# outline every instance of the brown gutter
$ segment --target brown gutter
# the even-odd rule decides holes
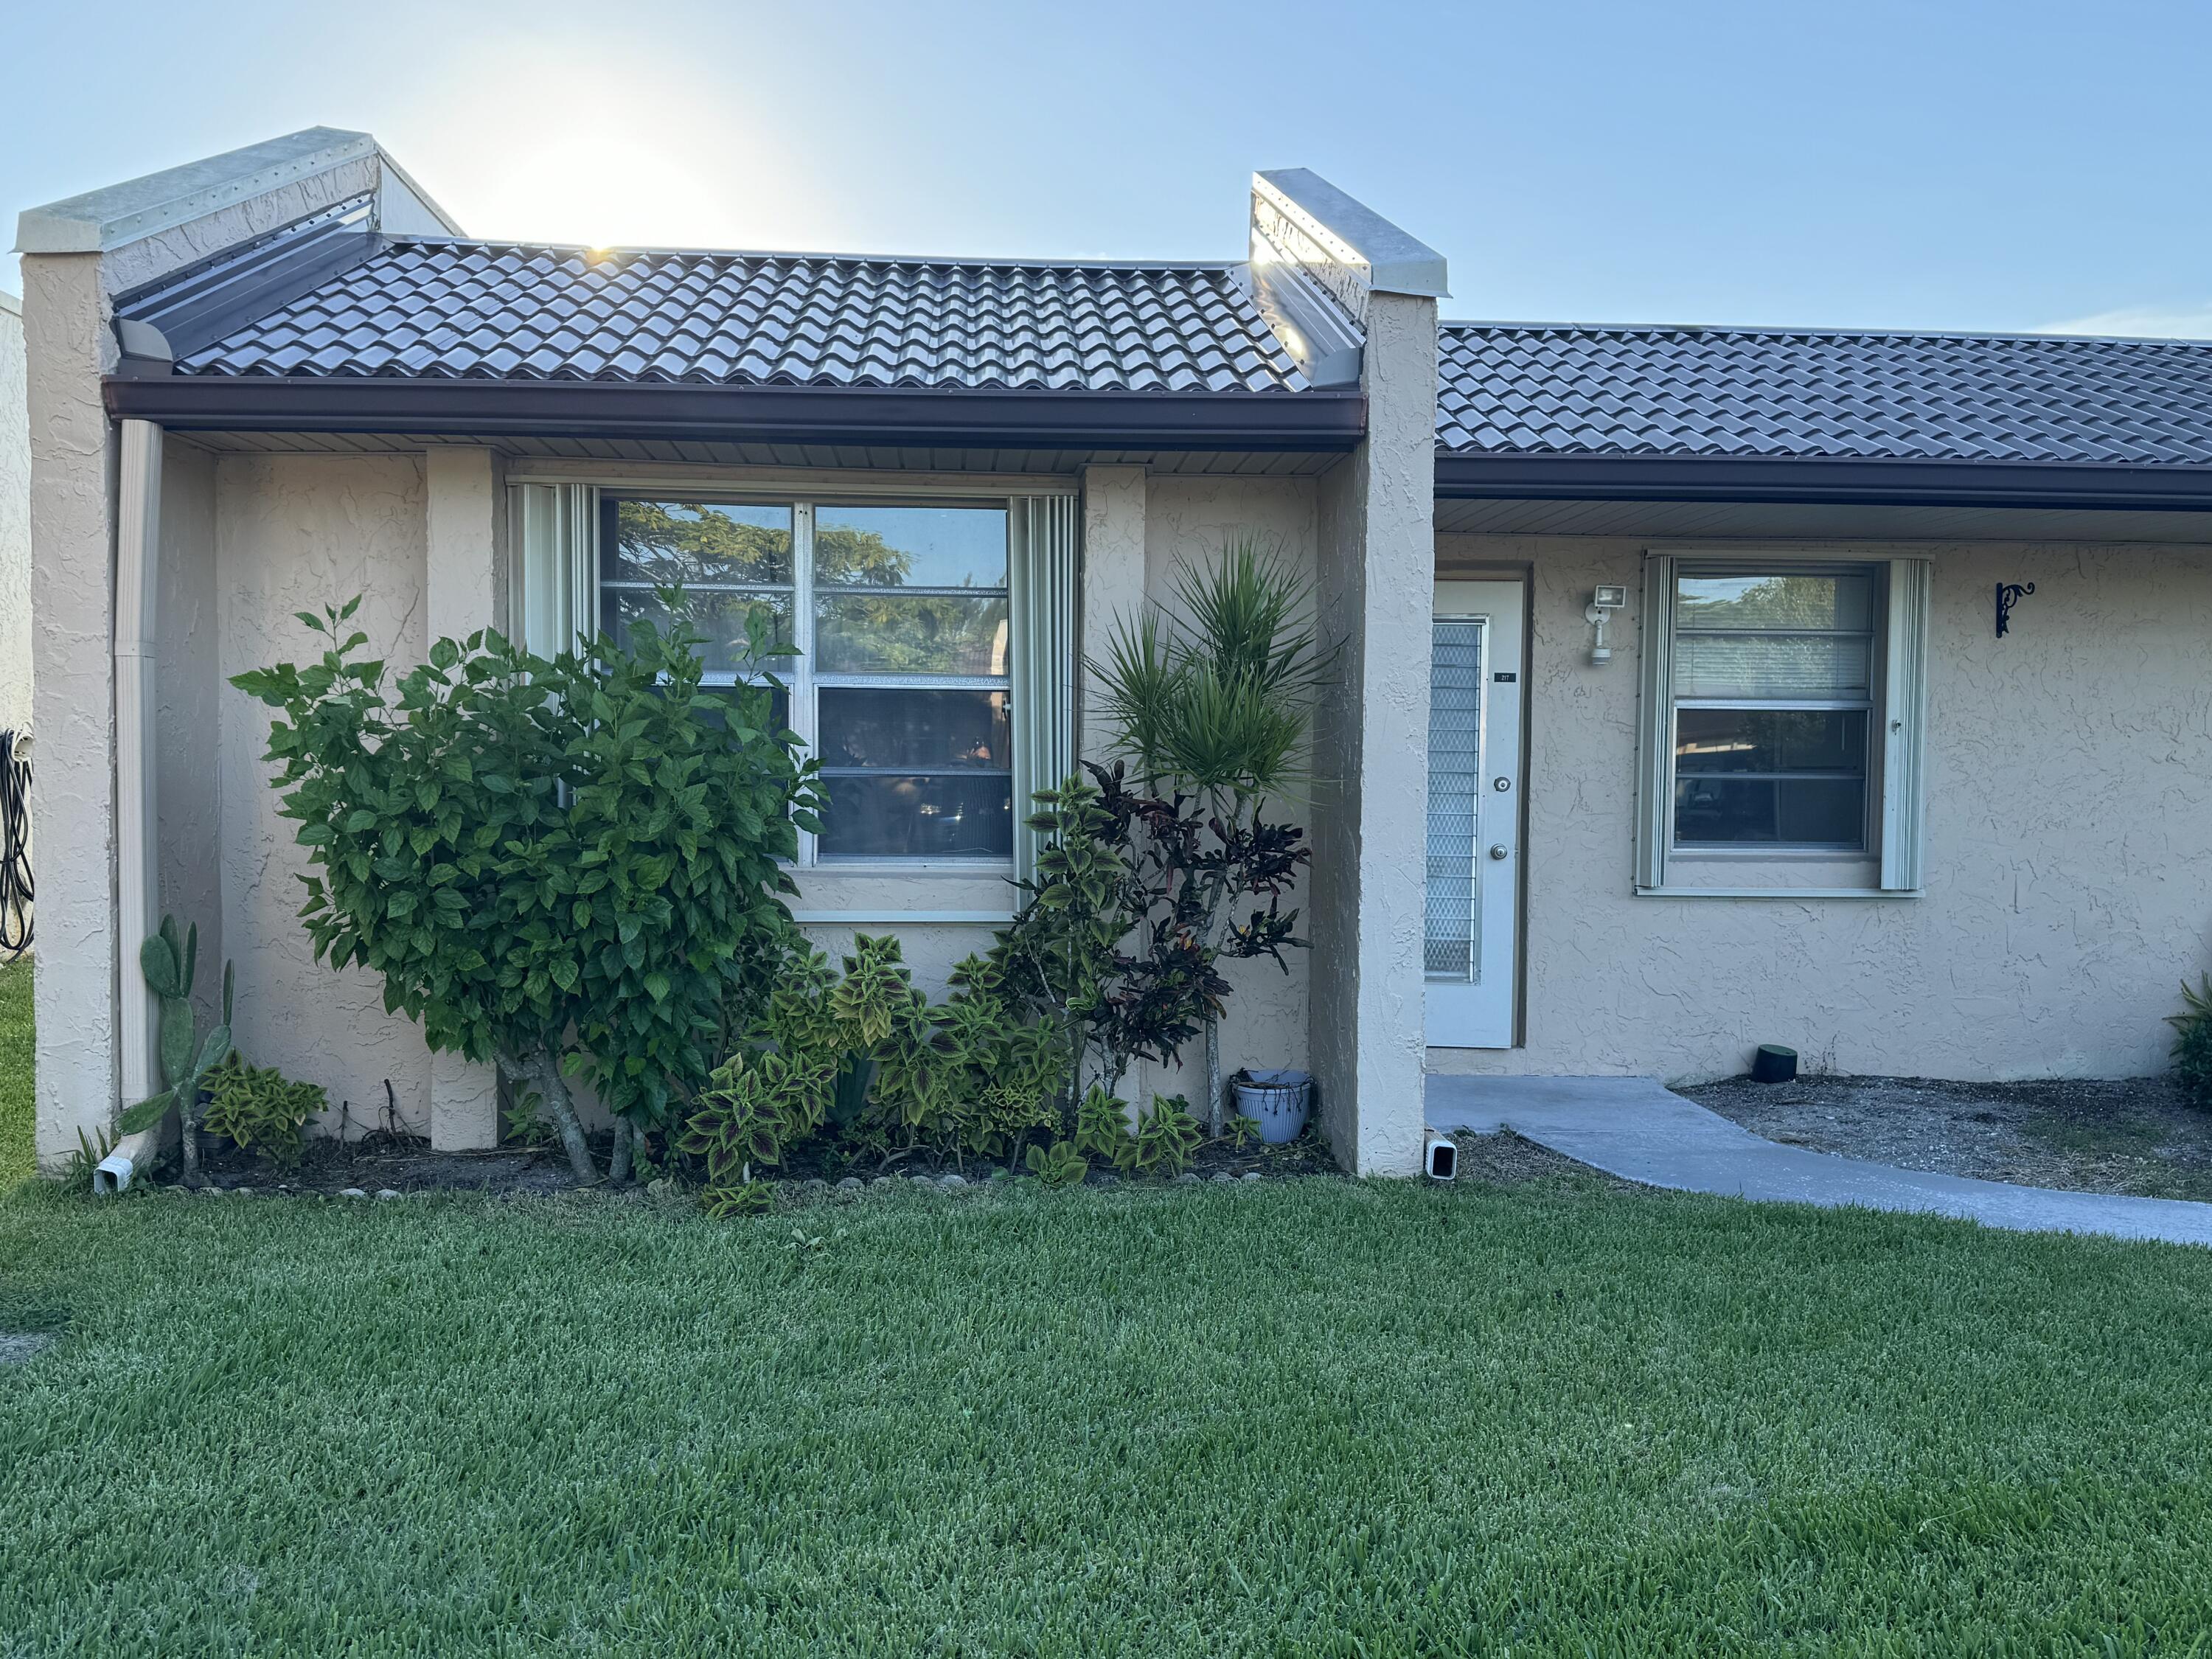
[[[988,391],[961,388],[863,388],[459,379],[219,377],[155,374],[108,378],[104,392],[111,417],[152,420],[168,428],[472,434],[484,436],[649,437],[708,441],[1007,447],[1349,451],[1365,435],[1365,399],[1356,392],[1212,393]]]
[[[1436,464],[1436,495],[1447,499],[1759,502],[2142,510],[2212,510],[2212,467],[2120,464],[2054,464],[1846,458],[1478,454],[1439,450]]]

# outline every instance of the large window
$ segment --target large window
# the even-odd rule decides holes
[[[748,611],[765,611],[795,652],[770,665],[791,690],[787,718],[821,761],[828,803],[821,836],[804,838],[802,864],[878,860],[1001,863],[1013,855],[1008,509],[1000,505],[841,505],[827,501],[748,504],[605,495],[599,531],[601,625],[619,641],[637,620],[665,621],[654,588],[681,581],[710,643],[705,653],[708,678],[729,684],[747,671],[743,657]]]
[[[1662,893],[1914,892],[1919,884],[1929,564],[1924,559],[1832,560],[1794,553],[1767,556],[1651,555],[1647,562],[1642,631],[1644,732],[1638,817],[1638,888]]]
[[[1762,848],[1863,854],[1868,846],[1869,723],[1872,709],[1877,577],[1871,569],[1700,571],[1692,568],[1677,574],[1674,597],[1673,838],[1677,848]]]

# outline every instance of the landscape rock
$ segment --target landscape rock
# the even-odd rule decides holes
[[[886,1175],[875,1177],[868,1183],[872,1188],[878,1189],[889,1189],[896,1184],[895,1178]]]
[[[339,1196],[352,1199],[365,1199],[368,1196],[364,1189],[356,1187],[343,1189]]]
[[[941,1176],[937,1184],[942,1189],[954,1189],[963,1188],[969,1184],[963,1177],[955,1173],[950,1173]]]
[[[396,1200],[404,1196],[398,1190],[386,1188],[379,1190],[375,1196],[380,1200]]]
[[[908,1178],[913,1185],[929,1190],[936,1190],[936,1183],[930,1176],[921,1174],[917,1174]]]
[[[1243,1174],[1241,1177],[1242,1182],[1260,1182],[1263,1178],[1258,1171],[1249,1171]]]
[[[1200,1181],[1200,1176],[1194,1172],[1185,1171],[1174,1178],[1179,1183],[1198,1184]]]

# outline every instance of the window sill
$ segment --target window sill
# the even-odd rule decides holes
[[[1785,902],[1838,899],[1875,900],[1919,899],[1925,896],[1924,889],[1837,888],[1794,887],[1779,885],[1751,887],[1688,886],[1678,885],[1650,887],[1638,885],[1634,890],[1638,897],[1756,899]]]
[[[850,910],[816,910],[793,908],[793,917],[799,925],[844,926],[894,926],[948,925],[1004,927],[1014,920],[1011,910],[967,910],[898,909],[889,907]]]
[[[1018,899],[1010,861],[983,860],[868,860],[826,861],[790,872],[800,891],[786,900],[799,922],[829,927],[892,927],[928,924],[1002,927],[1011,921]]]
[[[993,878],[1011,880],[1013,875],[1012,860],[990,858],[954,859],[848,857],[818,858],[811,866],[790,866],[801,874],[875,876],[954,876],[980,878]]]

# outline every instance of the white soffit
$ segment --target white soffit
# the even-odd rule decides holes
[[[367,133],[316,127],[27,210],[19,216],[16,248],[22,253],[99,253],[198,219],[288,184],[379,153],[374,139]]]

